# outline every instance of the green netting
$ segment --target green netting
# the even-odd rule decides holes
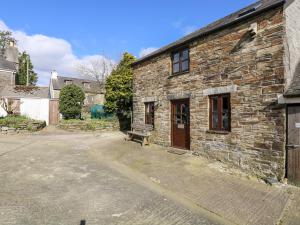
[[[91,108],[91,117],[92,119],[96,119],[107,118],[115,116],[113,115],[115,114],[110,114],[106,113],[103,105],[93,105]]]

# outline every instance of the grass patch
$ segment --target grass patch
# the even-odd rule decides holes
[[[27,116],[8,116],[0,118],[0,127],[8,127],[18,129],[20,129],[32,131],[37,130],[46,126],[45,122],[41,121],[34,120],[26,117]]]

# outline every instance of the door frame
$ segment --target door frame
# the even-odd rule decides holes
[[[49,125],[58,125],[60,119],[59,106],[59,100],[57,99],[50,99],[49,102]],[[56,114],[57,112],[56,116],[57,118],[55,122],[53,122],[53,118],[52,109],[53,105],[52,102],[56,102],[57,106],[57,110]]]
[[[174,99],[170,100],[171,110],[171,115],[170,119],[171,125],[171,147],[174,148],[185,150],[191,150],[190,145],[191,145],[190,136],[190,98],[184,98],[182,99]],[[187,136],[188,142],[188,148],[182,148],[175,146],[174,147],[173,141],[173,137],[174,133],[173,130],[174,126],[173,121],[174,112],[173,103],[176,102],[187,102],[189,107],[189,110],[188,121],[189,119]]]
[[[289,149],[288,145],[289,141],[289,126],[288,128],[289,124],[289,107],[300,107],[300,103],[293,103],[289,104],[286,104],[285,108],[286,118],[286,131],[285,149],[285,178],[288,179],[289,163]]]

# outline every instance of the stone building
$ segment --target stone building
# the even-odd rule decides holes
[[[158,144],[192,151],[196,154],[227,162],[259,176],[281,180],[286,176],[293,182],[300,182],[300,154],[297,154],[297,147],[300,143],[300,107],[294,104],[300,103],[300,22],[300,1],[262,0],[211,24],[138,60],[132,65],[134,76],[133,119],[135,123],[153,123],[152,141]]]
[[[63,87],[70,84],[74,84],[82,88],[85,93],[85,98],[84,105],[88,107],[89,106],[96,104],[103,105],[105,101],[105,94],[104,85],[100,85],[97,81],[93,80],[83,79],[68,77],[58,76],[58,74],[56,71],[52,71],[50,83],[50,95],[52,99],[58,99],[59,97],[60,92]]]
[[[19,53],[17,48],[15,45],[15,43],[11,42],[10,45],[5,48],[5,51],[3,56],[0,56],[0,91],[4,86],[11,85],[15,85],[15,75],[18,69],[18,57]]]

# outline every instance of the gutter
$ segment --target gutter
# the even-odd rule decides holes
[[[139,59],[131,64],[131,66],[135,66],[143,62],[151,59],[162,54],[170,51],[177,48],[182,45],[184,45],[202,37],[205,36],[209,35],[213,33],[231,26],[255,16],[259,15],[265,12],[283,5],[286,3],[286,0],[282,0],[274,4],[268,6],[258,11],[254,12],[250,14],[236,19],[223,25],[217,27],[205,32],[199,34],[194,37],[192,37],[189,39],[177,44],[174,44],[174,46],[167,47],[166,49],[162,49],[165,47],[163,47],[155,52],[146,56],[143,58]],[[173,43],[169,44],[172,45],[172,44]]]

